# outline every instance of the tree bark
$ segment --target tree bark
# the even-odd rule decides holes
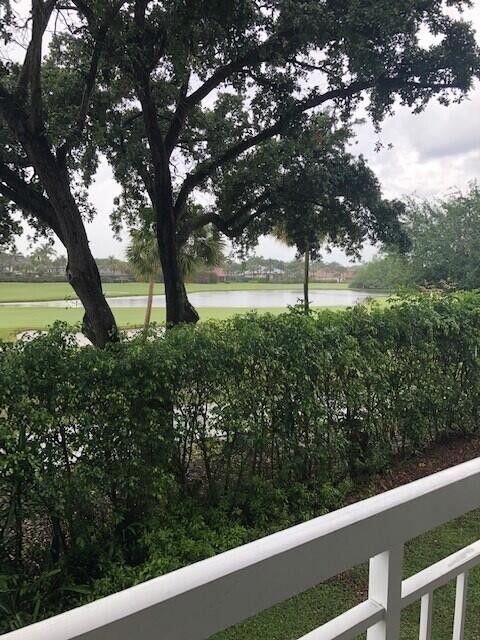
[[[166,300],[166,319],[167,327],[183,323],[196,323],[199,319],[199,315],[188,299],[184,281],[176,235],[176,228],[173,209],[157,219],[157,237],[163,274]]]
[[[91,253],[83,224],[82,228],[78,229],[79,233],[69,237],[64,241],[64,245],[67,250],[68,260],[66,271],[69,282],[77,294],[85,309],[82,325],[82,331],[95,346],[104,347],[107,343],[118,340],[118,332],[113,314],[107,302],[103,293],[100,275],[95,261]]]
[[[304,282],[303,286],[304,290],[304,306],[305,312],[309,312],[309,274],[310,252],[309,245],[310,244],[306,243],[305,257],[304,262]]]
[[[104,347],[107,343],[118,339],[118,332],[113,314],[104,297],[99,271],[90,249],[88,239],[80,211],[70,189],[70,180],[67,168],[63,163],[59,163],[51,151],[45,138],[41,136],[23,136],[22,144],[33,164],[55,214],[55,232],[67,251],[68,259],[66,271],[69,282],[77,294],[85,309],[82,327],[83,332],[95,346]]]

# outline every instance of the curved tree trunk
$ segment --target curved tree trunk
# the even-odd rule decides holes
[[[84,228],[79,239],[67,239],[62,242],[67,250],[68,260],[66,270],[68,281],[77,294],[85,310],[82,325],[82,331],[96,347],[104,347],[107,343],[118,340],[118,332],[115,319],[103,293],[100,275],[95,261],[91,253]]]
[[[182,323],[195,323],[199,320],[199,316],[193,305],[189,302],[185,286],[183,273],[180,264],[178,247],[177,247],[175,238],[163,237],[159,241],[159,248],[163,274],[166,300],[166,320],[167,326],[170,326]]]
[[[25,138],[22,142],[39,176],[55,215],[55,219],[52,228],[66,249],[68,258],[66,273],[70,284],[77,294],[85,309],[82,327],[83,332],[95,346],[104,347],[107,343],[118,339],[118,332],[113,314],[104,296],[98,268],[91,252],[87,235],[80,211],[70,189],[70,179],[66,166],[58,161],[51,151],[46,140],[40,136]]]
[[[309,274],[310,252],[309,245],[307,242],[306,246],[304,264],[304,281],[303,285],[304,291],[304,306],[305,312],[309,312]]]

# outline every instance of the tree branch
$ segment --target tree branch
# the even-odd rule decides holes
[[[217,169],[234,160],[244,152],[281,133],[291,123],[294,118],[311,109],[319,106],[331,100],[342,99],[349,99],[365,90],[372,89],[376,87],[393,89],[402,87],[421,88],[427,88],[437,90],[457,88],[454,84],[446,84],[422,82],[409,82],[402,78],[387,78],[374,81],[362,81],[352,82],[349,86],[331,90],[321,94],[313,95],[302,100],[284,116],[271,126],[233,145],[215,159],[202,163],[186,177],[178,194],[175,206],[178,215],[183,211],[188,197],[193,190],[211,176]]]
[[[206,81],[191,94],[178,102],[177,107],[165,139],[166,152],[170,155],[174,148],[185,123],[187,117],[194,107],[198,104],[221,84],[231,76],[243,70],[270,60],[284,50],[285,44],[294,33],[294,28],[273,35],[262,44],[253,48],[239,58],[216,69]]]
[[[15,173],[4,163],[0,163],[0,192],[11,201],[20,209],[27,212],[37,219],[51,228],[62,242],[62,235],[59,227],[54,209],[47,198],[40,193],[30,184],[21,178]]]
[[[89,106],[91,98],[95,85],[100,58],[104,49],[108,33],[112,22],[119,12],[125,0],[118,0],[106,9],[104,18],[97,31],[95,37],[95,44],[90,61],[89,70],[86,77],[81,102],[77,119],[73,127],[62,144],[57,151],[57,159],[64,161],[67,155],[79,139],[85,126]],[[79,6],[79,10],[83,12],[89,24],[94,20],[88,7],[84,7],[84,3],[77,0],[74,3]]]
[[[17,87],[17,94],[24,100],[29,92],[30,102],[30,122],[32,130],[41,131],[43,128],[43,104],[41,86],[41,65],[43,37],[55,4],[56,0],[48,0],[44,3],[43,0],[32,0],[32,33],[30,42],[28,46]]]

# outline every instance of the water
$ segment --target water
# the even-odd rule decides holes
[[[297,304],[303,297],[303,291],[301,287],[293,290],[266,290],[212,291],[197,292],[189,294],[189,299],[195,307],[240,308],[266,308],[270,307],[281,308]],[[350,306],[369,298],[375,297],[379,295],[361,291],[347,290],[325,290],[311,289],[310,294],[310,302],[312,306],[330,307],[341,306]],[[0,306],[33,307],[74,308],[82,306],[79,300],[57,300],[55,301],[0,303]],[[109,305],[113,308],[139,308],[146,306],[147,296],[127,296],[107,298]],[[154,295],[153,300],[153,306],[157,308],[165,308],[165,295]]]

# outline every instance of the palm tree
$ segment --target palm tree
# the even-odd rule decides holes
[[[130,231],[131,241],[127,248],[126,253],[127,260],[136,276],[140,279],[148,281],[147,307],[144,322],[144,333],[147,332],[150,324],[152,308],[154,287],[156,278],[161,274],[161,266],[156,238],[152,230],[147,228],[133,229]]]
[[[144,333],[146,333],[150,324],[155,280],[161,273],[161,265],[156,238],[152,228],[131,229],[131,241],[126,250],[127,260],[138,278],[147,280],[149,284],[148,289],[146,313],[144,323]],[[182,248],[181,261],[184,277],[187,277],[200,266],[216,266],[224,260],[223,250],[225,243],[216,230],[206,227],[195,232],[186,245]]]
[[[220,265],[224,259],[223,251],[225,247],[225,243],[217,230],[212,227],[205,227],[195,231],[187,243],[182,249],[180,257],[181,264],[184,277],[187,278],[200,267],[211,267]]]

